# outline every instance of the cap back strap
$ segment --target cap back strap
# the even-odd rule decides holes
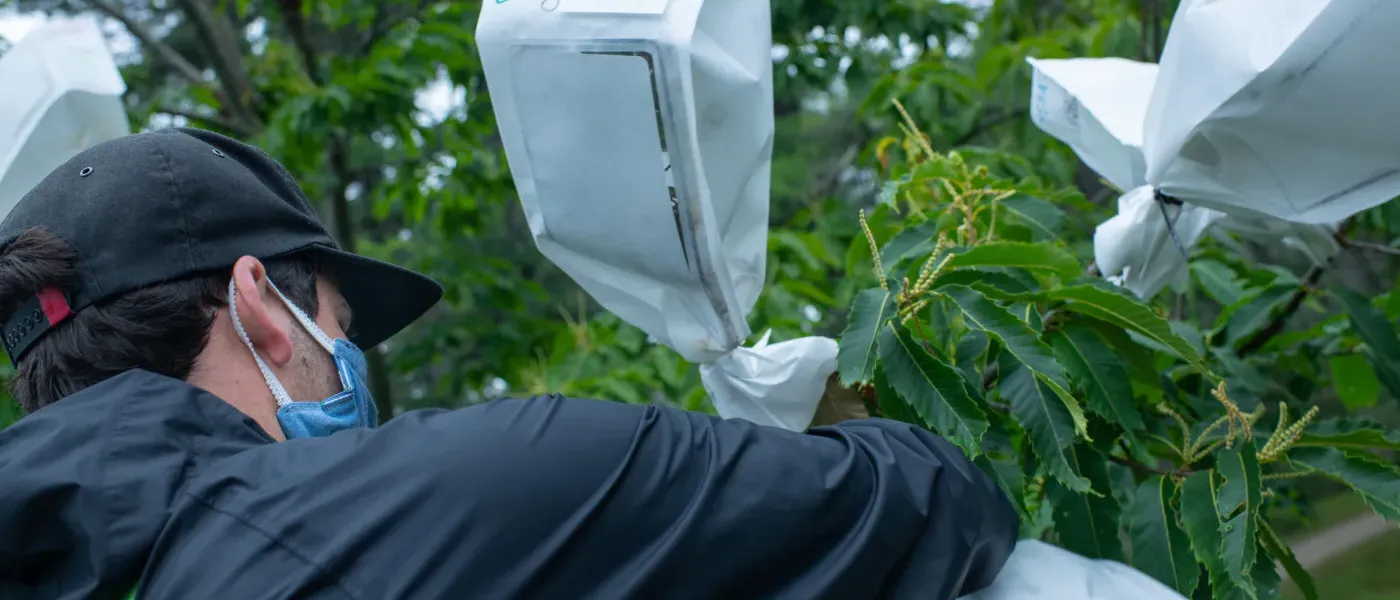
[[[46,287],[38,291],[35,296],[25,301],[4,323],[2,342],[12,364],[16,365],[30,346],[47,332],[73,316],[70,301],[61,289],[54,287]]]

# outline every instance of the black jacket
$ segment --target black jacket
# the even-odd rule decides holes
[[[504,401],[454,411],[428,410],[406,413],[378,430],[347,431],[329,437],[274,443],[254,422],[212,395],[174,379],[132,371],[42,409],[0,432],[0,599],[120,598],[139,584],[141,598],[199,599],[596,598],[952,598],[990,584],[1014,546],[1018,517],[995,485],[943,439],[909,426],[885,420],[854,421],[801,434],[671,409],[552,397]]]

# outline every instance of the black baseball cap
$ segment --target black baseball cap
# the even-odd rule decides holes
[[[283,166],[259,149],[215,133],[198,129],[176,128],[126,136],[88,148],[55,170],[21,199],[0,224],[0,249],[30,228],[41,227],[65,239],[80,255],[78,283],[70,289],[42,289],[10,315],[0,315],[5,349],[15,364],[41,335],[88,306],[144,287],[230,268],[245,254],[266,260],[309,250],[336,278],[340,290],[355,314],[350,340],[362,348],[374,347],[421,316],[441,298],[442,288],[430,278],[408,270],[341,250],[318,218],[302,190]]]

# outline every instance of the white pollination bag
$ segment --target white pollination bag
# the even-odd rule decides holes
[[[1142,297],[1150,297],[1185,274],[1186,259],[1181,250],[1190,250],[1212,227],[1216,233],[1229,232],[1267,242],[1283,241],[1286,246],[1296,247],[1316,263],[1323,264],[1339,250],[1330,226],[1298,224],[1253,212],[1223,212],[1200,206],[1196,197],[1170,199],[1159,197],[1157,188],[1147,178],[1152,161],[1144,150],[1155,146],[1152,132],[1148,131],[1149,107],[1158,90],[1158,65],[1115,58],[1042,60],[1029,59],[1034,71],[1031,108],[1033,120],[1042,130],[1068,144],[1087,165],[1125,193],[1118,199],[1118,214],[1095,229],[1095,264],[1106,277]],[[1258,198],[1256,205],[1281,202],[1277,195]]]
[[[131,133],[122,102],[125,86],[97,23],[90,18],[55,19],[29,33],[0,58],[0,165],[0,218],[4,217],[25,194],[54,169],[89,146]]]
[[[512,174],[537,247],[604,307],[701,366],[702,378],[720,414],[801,431],[811,422],[829,375],[835,371],[836,342],[822,337],[742,348],[750,332],[746,319],[765,282],[771,155],[774,132],[770,14],[767,0],[502,0],[484,3],[477,29],[477,42]]]
[[[963,600],[1185,600],[1184,596],[1147,575],[1124,564],[1113,561],[1090,559],[1036,540],[1021,540],[1017,545],[1000,573],[991,586],[979,592],[965,596]]]
[[[1400,104],[1400,77],[1395,76],[1396,25],[1400,23],[1400,3],[1393,0],[1184,0],[1174,17],[1146,121],[1144,151],[1147,162],[1147,181],[1166,195],[1233,215],[1261,215],[1307,224],[1332,224],[1400,195],[1400,120],[1389,117]]]

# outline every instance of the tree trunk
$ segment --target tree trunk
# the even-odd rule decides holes
[[[355,229],[345,193],[353,181],[348,164],[348,143],[342,134],[334,134],[327,142],[327,157],[334,178],[330,200],[332,209],[334,233],[343,250],[353,253],[357,252]],[[366,356],[370,391],[375,400],[381,424],[396,415],[389,369],[382,348],[374,347],[366,351]]]

